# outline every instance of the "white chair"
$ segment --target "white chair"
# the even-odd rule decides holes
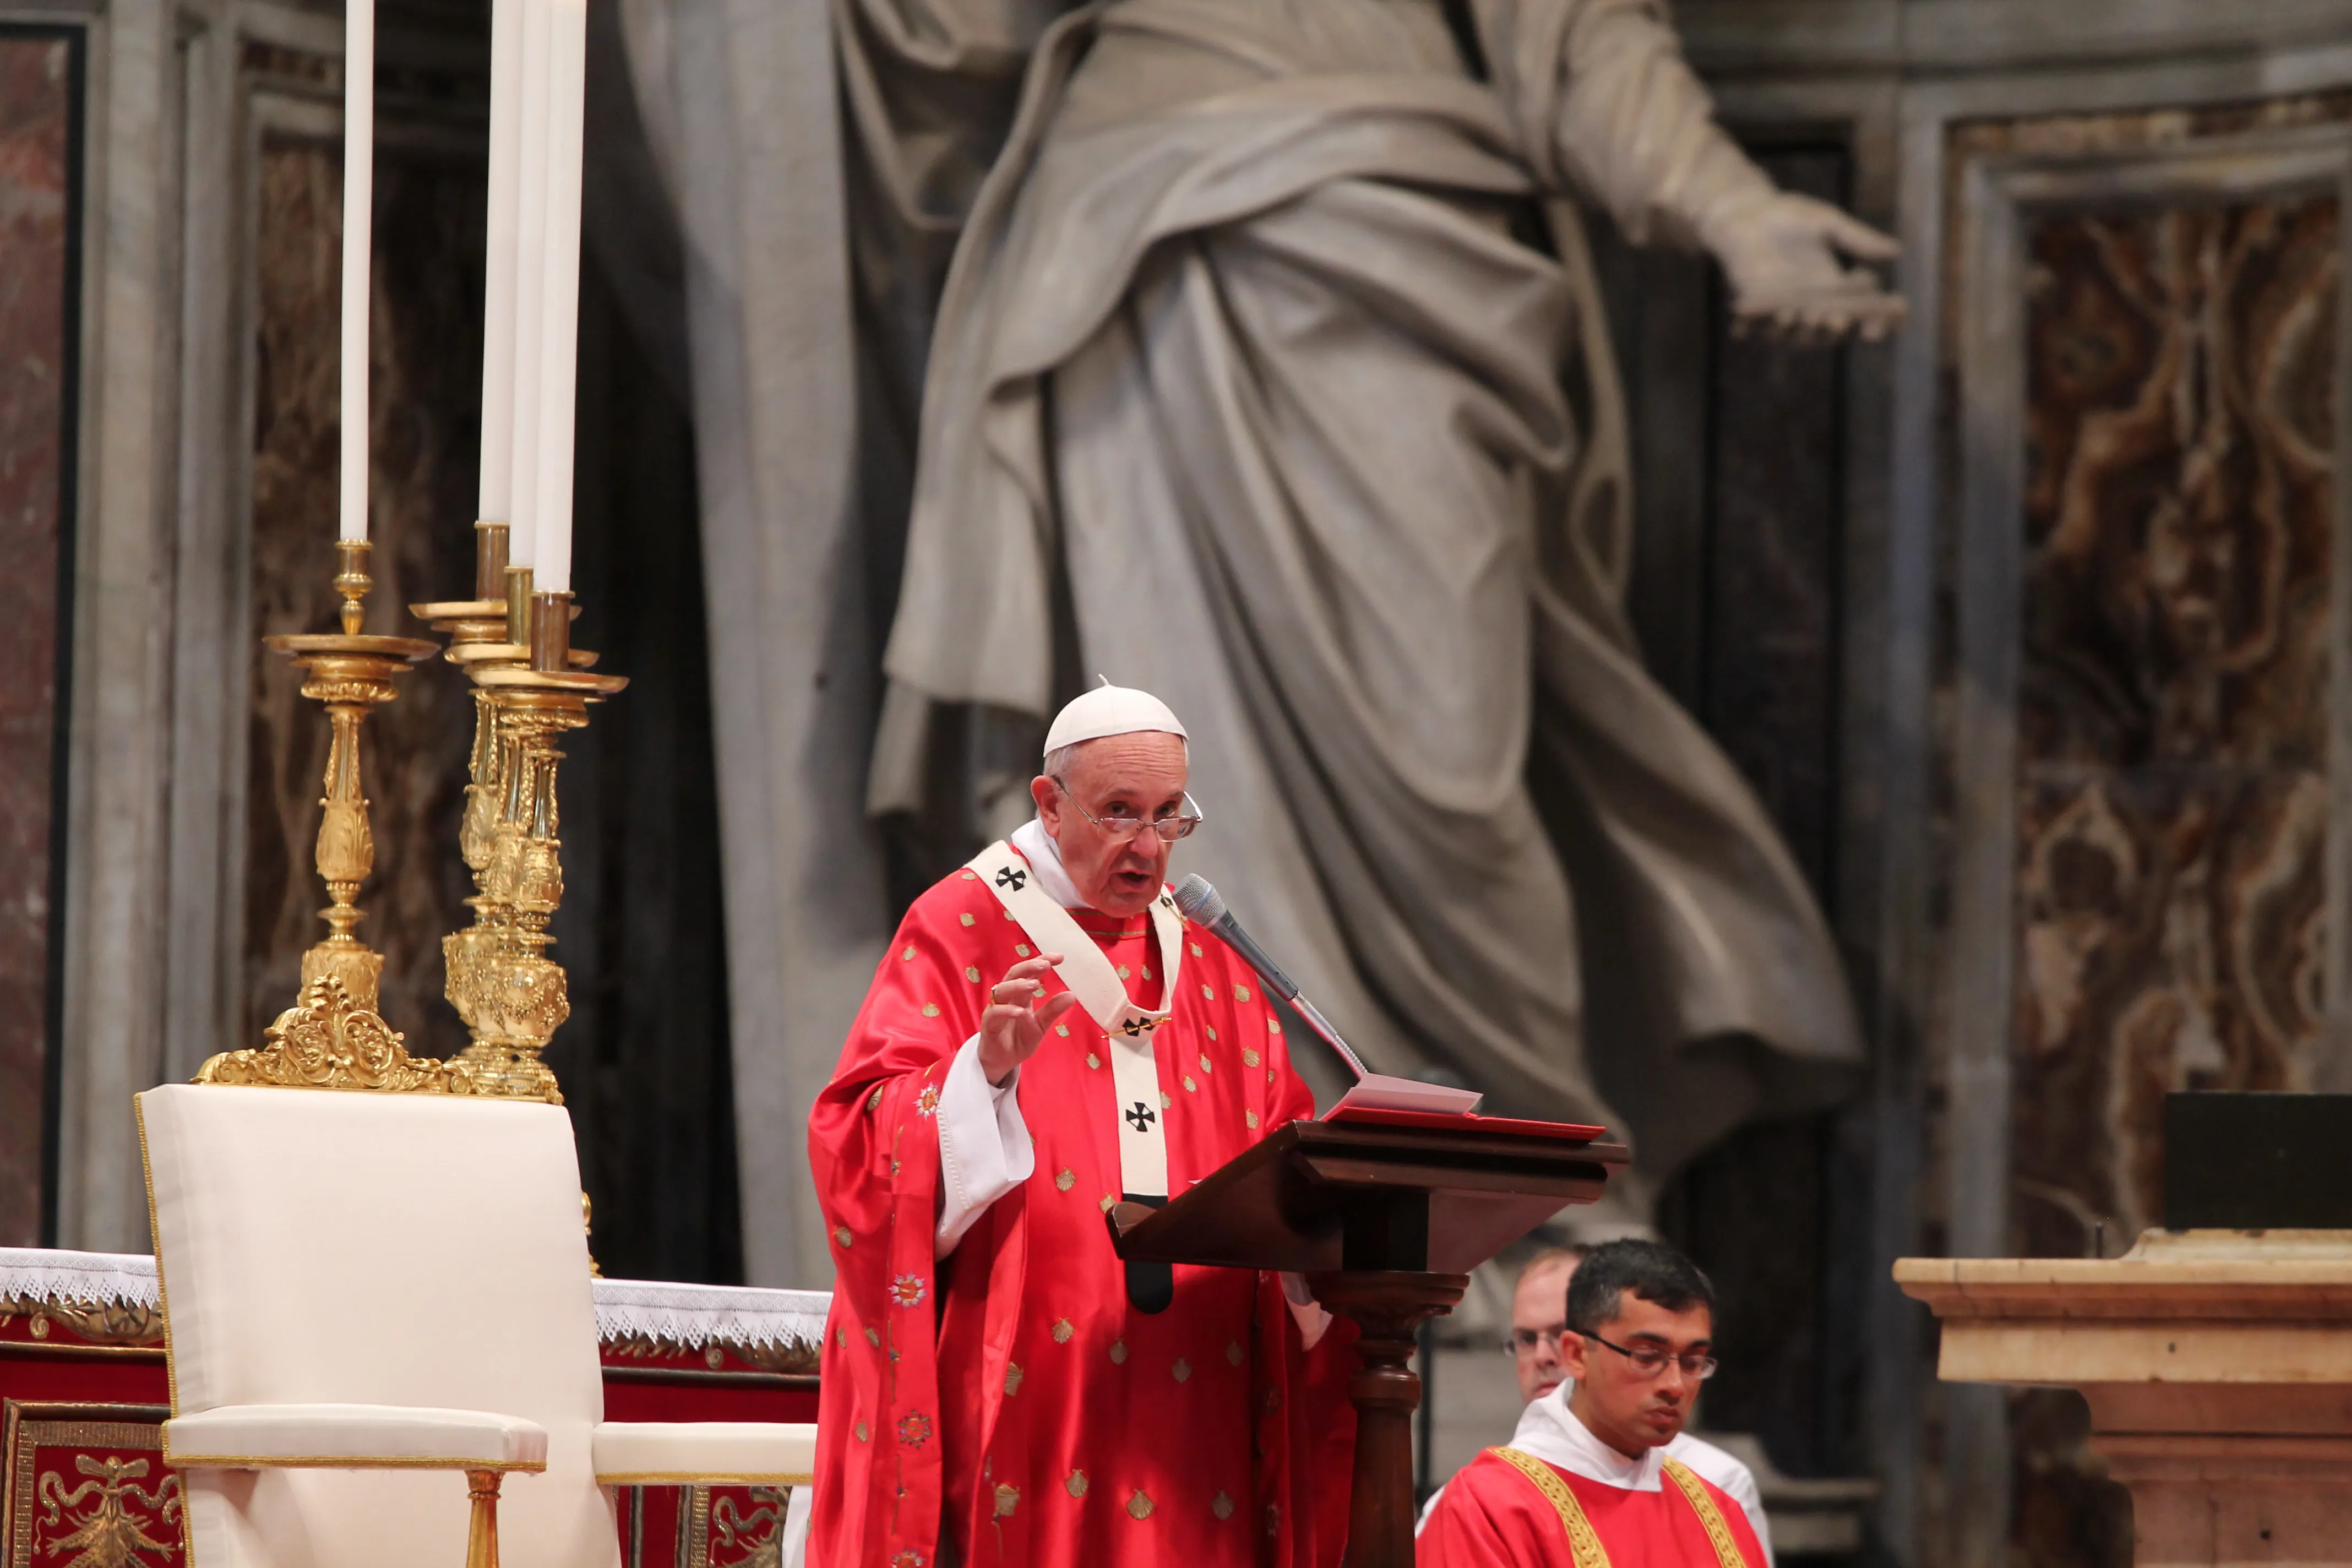
[[[575,1148],[567,1113],[547,1104],[436,1094],[203,1085],[156,1088],[137,1099],[164,1309],[173,1417],[163,1426],[164,1458],[183,1472],[190,1568],[425,1568],[466,1555],[470,1568],[499,1564],[499,1487],[506,1472],[530,1472],[507,1493],[504,1568],[619,1568],[612,1484],[805,1483],[814,1462],[814,1426],[606,1423]],[[466,1471],[471,1525],[455,1478],[431,1470]]]

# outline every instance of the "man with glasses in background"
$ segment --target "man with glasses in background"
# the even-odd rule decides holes
[[[903,920],[811,1121],[810,1150],[838,1277],[823,1350],[820,1437],[807,1560],[840,1568],[1076,1567],[1238,1568],[1273,1557],[1303,1568],[1335,1568],[1344,1540],[1354,1422],[1344,1394],[1351,1338],[1298,1287],[1237,1269],[1123,1263],[1114,1253],[1106,1215],[1123,1198],[1158,1205],[1314,1106],[1287,1057],[1281,1022],[1255,975],[1220,940],[1185,923],[1165,885],[1172,847],[1197,827],[1184,727],[1155,697],[1106,684],[1069,703],[1048,730],[1033,819],[923,894]]]
[[[1556,1563],[1626,1568],[1771,1568],[1760,1500],[1744,1464],[1684,1432],[1700,1384],[1712,1374],[1713,1289],[1703,1273],[1674,1249],[1654,1242],[1629,1240],[1540,1255],[1524,1269],[1514,1299],[1511,1348],[1528,1405],[1509,1446],[1486,1451],[1433,1497],[1423,1521],[1417,1559],[1420,1568],[1503,1568]]]

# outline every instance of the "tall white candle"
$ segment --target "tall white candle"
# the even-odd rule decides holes
[[[573,471],[586,40],[586,0],[551,0],[550,26],[545,254],[541,301],[543,319],[538,405],[538,468],[534,533],[536,592],[569,592],[572,562]]]
[[[491,93],[488,191],[478,519],[510,522],[514,442],[519,163],[522,115],[522,13],[527,0],[494,0],[491,37]]]
[[[536,568],[539,464],[536,460],[541,420],[541,348],[544,317],[538,293],[543,287],[546,241],[550,0],[521,0],[521,54],[517,191],[517,294],[513,325],[513,379],[509,513],[509,564]]]
[[[364,542],[368,536],[369,447],[369,322],[374,60],[374,0],[348,0],[345,34],[344,140],[340,387],[340,539]]]

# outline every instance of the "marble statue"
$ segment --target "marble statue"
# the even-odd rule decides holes
[[[1452,19],[1437,0],[1114,0],[1060,15],[1033,0],[839,1],[860,287],[881,353],[904,370],[929,346],[911,510],[869,806],[911,808],[939,776],[942,739],[1032,723],[1096,676],[1164,693],[1195,728],[1200,868],[1382,1071],[1443,1073],[1488,1090],[1490,1109],[1629,1129],[1651,1184],[1741,1119],[1820,1101],[1861,1058],[1853,1012],[1828,929],[1759,803],[1696,724],[1644,673],[1622,610],[1630,505],[1620,398],[1576,206],[1598,206],[1637,242],[1702,246],[1722,262],[1739,318],[1805,336],[1884,332],[1903,309],[1863,263],[1891,259],[1893,242],[1830,205],[1778,189],[1717,125],[1657,0],[1468,0]]]

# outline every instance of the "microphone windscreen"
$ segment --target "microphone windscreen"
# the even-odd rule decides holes
[[[1186,878],[1175,889],[1174,898],[1179,909],[1187,919],[1202,925],[1213,925],[1225,916],[1227,911],[1225,902],[1211,883],[1197,873]]]

